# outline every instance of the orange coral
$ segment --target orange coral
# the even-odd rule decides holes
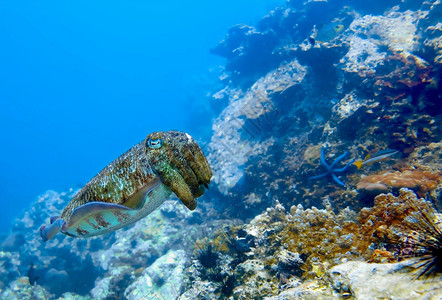
[[[436,188],[441,181],[441,174],[433,172],[414,169],[413,170],[409,170],[390,172],[386,172],[378,174],[365,176],[359,182],[357,186],[357,190],[370,191],[378,190],[380,192],[385,192],[391,189],[410,188],[417,192],[419,196],[425,196],[426,193]]]
[[[391,263],[396,261],[396,260],[393,253],[389,251],[378,249],[376,249],[373,254],[371,258],[368,262],[371,263]]]

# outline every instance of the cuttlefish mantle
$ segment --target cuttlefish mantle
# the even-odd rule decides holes
[[[81,189],[67,205],[59,216],[51,218],[50,225],[40,227],[40,235],[44,241],[51,239],[59,232],[74,237],[89,237],[107,233],[129,225],[143,218],[155,210],[168,198],[174,193],[188,209],[193,210],[198,206],[196,199],[203,195],[212,177],[212,172],[206,158],[198,145],[192,137],[186,133],[174,131],[156,132],[149,135],[141,142],[119,157],[99,173]]]

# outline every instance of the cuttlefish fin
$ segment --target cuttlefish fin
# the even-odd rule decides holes
[[[89,202],[76,208],[66,220],[60,219],[60,217],[52,217],[50,220],[51,224],[47,227],[43,225],[40,229],[40,235],[44,241],[51,239],[54,235],[60,231],[67,235],[77,237],[87,237],[106,233],[117,229],[129,224],[150,213],[163,203],[166,197],[170,194],[170,190],[156,189],[162,183],[158,176],[124,201],[124,205],[105,202]],[[157,190],[160,195],[156,195]]]
[[[59,218],[60,217],[51,217],[51,223],[48,227],[44,226],[44,225],[40,227],[40,235],[43,240],[45,242],[51,239],[60,231],[62,227],[65,222],[64,220]]]
[[[79,237],[80,236],[86,237],[95,235],[102,232],[111,230],[115,227],[119,227],[127,223],[128,218],[129,219],[138,212],[138,210],[129,208],[125,206],[113,203],[99,202],[89,202],[75,209],[70,216],[69,221],[63,224],[61,231],[67,235]]]

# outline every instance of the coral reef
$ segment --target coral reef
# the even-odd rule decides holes
[[[371,208],[364,208],[359,212],[358,221],[360,225],[360,229],[366,237],[374,241],[376,240],[385,241],[390,237],[394,236],[394,232],[392,230],[392,226],[398,226],[404,231],[407,229],[402,224],[404,220],[411,212],[409,206],[406,204],[408,199],[412,199],[417,202],[417,206],[422,204],[418,201],[425,202],[423,199],[419,200],[417,199],[415,194],[411,191],[406,189],[400,189],[398,197],[391,194],[381,194],[376,197],[374,201],[374,206]]]
[[[377,8],[352,1],[345,6],[339,1],[308,1],[304,3],[288,2],[287,7],[275,9],[256,26],[238,26],[232,29],[214,51],[228,60],[222,79],[226,86],[214,96],[217,101],[224,101],[226,107],[213,124],[214,135],[209,145],[209,160],[214,167],[216,186],[225,205],[219,205],[220,213],[241,218],[249,217],[265,209],[276,199],[289,206],[293,204],[292,198],[307,207],[314,205],[320,207],[322,198],[328,196],[339,210],[351,205],[354,210],[370,204],[378,193],[391,191],[381,186],[371,187],[370,196],[362,195],[358,198],[354,189],[363,175],[410,170],[414,166],[406,165],[408,156],[413,154],[414,149],[439,142],[442,135],[440,123],[441,117],[440,66],[433,63],[437,55],[426,43],[441,35],[435,28],[442,17],[437,12],[441,6],[437,0],[424,3],[413,1],[380,4]],[[320,145],[334,150],[327,156],[336,158],[348,149],[350,159],[362,158],[368,153],[381,149],[394,149],[400,152],[397,157],[365,168],[359,173],[349,169],[345,189],[331,182],[307,180],[315,174]],[[325,41],[314,41],[315,37],[328,28],[330,24],[339,26],[340,30]],[[251,74],[243,71],[246,62],[259,61],[262,56],[268,60],[266,64],[258,64]],[[439,181],[435,188],[430,188],[434,198],[440,198]],[[327,17],[321,16],[321,23],[316,23],[318,11],[327,11]],[[259,48],[254,47],[256,40],[262,41],[267,38],[268,43]],[[245,203],[245,210],[237,210],[237,203]],[[398,161],[404,162],[396,168]]]
[[[155,227],[175,227],[165,221],[174,211],[181,220],[190,220],[167,203],[164,209],[152,215],[159,220],[151,220],[139,228],[135,226],[121,232],[125,237],[120,236],[111,248],[93,251],[96,256],[100,256],[103,260],[91,260],[98,265],[87,268],[107,267],[107,272],[97,278],[90,294],[93,299],[155,297],[170,299],[182,299],[232,297],[240,299],[281,299],[288,296],[303,299],[319,297],[370,297],[387,293],[398,297],[404,293],[419,293],[428,297],[440,294],[440,285],[437,279],[431,281],[416,279],[408,269],[414,265],[407,260],[397,264],[368,264],[362,260],[374,262],[395,262],[401,257],[395,255],[409,249],[409,243],[397,243],[395,237],[408,235],[410,218],[416,218],[417,209],[425,206],[426,200],[417,198],[411,190],[401,189],[398,197],[388,194],[381,194],[375,198],[374,207],[361,210],[359,214],[349,209],[334,213],[328,201],[324,202],[325,209],[304,209],[302,205],[292,206],[289,212],[279,203],[254,218],[251,222],[241,225],[217,225],[213,228],[220,228],[212,239],[204,238],[194,244],[195,252],[172,248],[182,239],[164,242],[169,246],[148,262],[138,260],[138,256],[143,255],[132,242],[135,253],[123,246],[126,239],[146,245],[136,234],[144,229],[149,232]],[[1,297],[21,299],[25,298],[44,299],[60,293],[65,298],[90,298],[65,291],[56,291],[54,287],[48,284],[57,278],[56,282],[72,280],[70,268],[61,271],[52,267],[43,274],[44,281],[37,278],[32,285],[30,274],[10,280],[8,286],[2,286]],[[2,252],[2,257],[6,258],[16,268],[21,265],[13,259],[14,252]],[[404,289],[404,276],[414,280],[411,289]],[[158,242],[157,237],[164,238],[163,233],[151,233],[148,238]],[[383,278],[390,278],[391,287],[378,283]],[[52,193],[53,199],[57,199],[60,194]],[[130,252],[125,256],[119,249]],[[157,223],[161,218],[164,222],[162,226]],[[187,210],[183,209],[183,213],[191,215]],[[43,267],[37,262],[37,270]],[[74,257],[81,253],[71,252]]]
[[[442,238],[440,224],[440,216],[429,201],[422,198],[418,199],[412,191],[407,189],[400,189],[398,198],[390,194],[381,194],[375,198],[375,204],[373,208],[361,210],[358,217],[358,221],[361,225],[360,230],[362,234],[368,237],[373,243],[381,246],[383,250],[391,250],[389,251],[375,251],[371,261],[390,262],[399,259],[418,258],[411,261],[410,265],[418,269],[419,277],[423,276],[436,275],[441,272],[441,260],[440,256],[441,242]]]
[[[187,280],[187,290],[182,299],[186,299],[197,290],[203,295],[211,294],[215,297],[234,297],[240,299],[260,299],[265,295],[286,295],[295,285],[297,293],[307,293],[309,284],[318,284],[317,288],[327,286],[329,295],[339,294],[344,297],[363,295],[368,292],[364,287],[364,278],[372,278],[365,273],[368,269],[383,269],[378,265],[367,265],[363,260],[380,263],[395,263],[403,257],[397,254],[406,247],[397,242],[397,237],[406,235],[411,231],[406,221],[428,202],[423,199],[418,199],[411,190],[401,189],[398,198],[391,194],[382,194],[376,197],[373,208],[366,208],[357,213],[349,209],[342,210],[338,215],[334,213],[329,203],[325,201],[324,205],[327,209],[305,209],[300,205],[291,207],[288,213],[280,203],[257,216],[248,224],[224,228],[217,233],[213,240],[201,241],[197,247],[210,250],[213,264],[207,268],[202,268],[201,257],[197,255],[197,259],[193,261]],[[214,269],[223,274],[223,278],[234,278],[233,287],[229,289],[223,289],[224,280],[212,276],[207,276],[204,269]],[[404,261],[401,265],[386,267],[404,273],[414,264]],[[249,247],[236,247],[236,242],[247,237],[253,237],[254,243]],[[437,281],[427,285],[423,280],[413,288],[421,289],[439,286]],[[402,295],[399,291],[404,286],[397,281],[397,286],[389,291],[393,295]],[[383,285],[371,292],[382,294],[388,287]],[[378,281],[387,273],[380,271],[373,280]],[[357,275],[356,266],[364,266]],[[354,277],[354,280],[348,281],[348,277]],[[194,282],[199,282],[196,288]]]
[[[265,122],[278,115],[274,111],[275,107],[271,100],[272,95],[281,93],[302,81],[307,70],[295,60],[282,66],[268,74],[259,80],[242,96],[240,91],[227,96],[235,100],[221,115],[218,120],[214,122],[213,127],[214,132],[209,148],[209,161],[217,161],[217,163],[212,163],[214,170],[214,180],[218,188],[221,192],[226,193],[230,187],[235,186],[244,174],[242,166],[248,161],[251,156],[266,152],[267,150],[274,142],[272,137],[259,143],[247,138],[250,134],[252,136],[263,130],[262,126],[265,126]],[[225,93],[217,93],[215,97],[225,97]]]
[[[31,285],[29,281],[28,277],[21,277],[9,283],[9,288],[5,290],[0,294],[2,299],[47,299],[49,295],[45,289],[38,285]]]

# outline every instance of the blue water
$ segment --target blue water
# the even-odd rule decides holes
[[[0,231],[6,231],[14,217],[39,195],[48,189],[62,190],[83,185],[112,160],[153,131],[179,129],[202,139],[211,121],[199,118],[207,100],[204,86],[219,75],[218,67],[224,61],[208,51],[223,38],[229,27],[238,23],[253,24],[271,9],[285,1],[269,0],[215,0],[211,1],[129,1],[58,1],[42,3],[9,1],[0,1],[0,125],[1,129],[0,166]]]

